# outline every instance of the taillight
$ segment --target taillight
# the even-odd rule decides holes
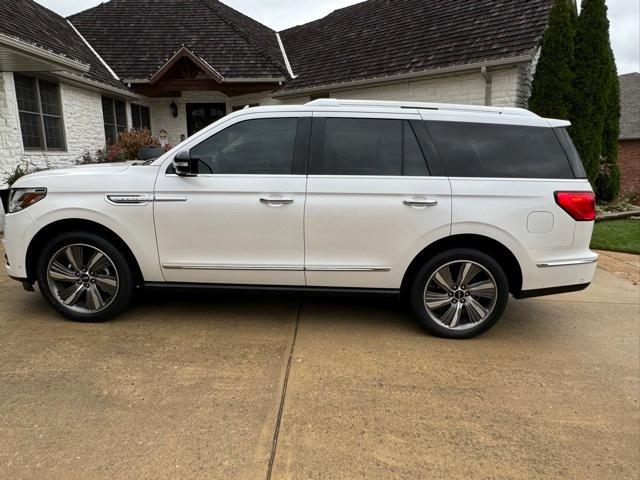
[[[595,196],[593,192],[584,192],[560,191],[555,193],[555,197],[556,203],[572,217],[575,221],[593,221],[596,215],[595,204]]]

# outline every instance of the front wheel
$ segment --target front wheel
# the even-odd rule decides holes
[[[80,232],[69,232],[54,238],[44,247],[37,266],[37,278],[40,291],[51,306],[70,320],[85,322],[100,322],[108,320],[126,307],[132,299],[134,288],[134,282],[131,268],[125,256],[109,241],[92,233]]]
[[[415,277],[411,291],[411,302],[413,310],[422,326],[433,334],[441,337],[458,339],[474,337],[486,331],[494,325],[502,315],[508,301],[509,290],[507,277],[499,264],[489,255],[473,249],[455,249],[437,255],[427,262]]]

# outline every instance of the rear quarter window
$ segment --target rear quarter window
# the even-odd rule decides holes
[[[566,179],[574,178],[574,174],[566,154],[553,129],[543,127],[457,122],[429,121],[427,125],[444,164],[447,175],[451,177],[541,178]]]

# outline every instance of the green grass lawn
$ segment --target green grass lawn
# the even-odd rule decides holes
[[[625,219],[599,222],[595,224],[591,246],[591,248],[595,249],[638,254],[640,254],[640,220]]]

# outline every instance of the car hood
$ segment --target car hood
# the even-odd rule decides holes
[[[82,165],[66,168],[56,168],[33,173],[20,178],[13,184],[11,188],[22,188],[43,187],[50,188],[54,191],[100,191],[113,188],[117,190],[119,186],[135,187],[137,182],[133,177],[140,179],[140,174],[148,171],[152,176],[157,171],[157,167],[143,166],[134,166],[137,162],[120,162],[118,163],[109,163]],[[137,171],[138,175],[130,175],[129,170]]]

